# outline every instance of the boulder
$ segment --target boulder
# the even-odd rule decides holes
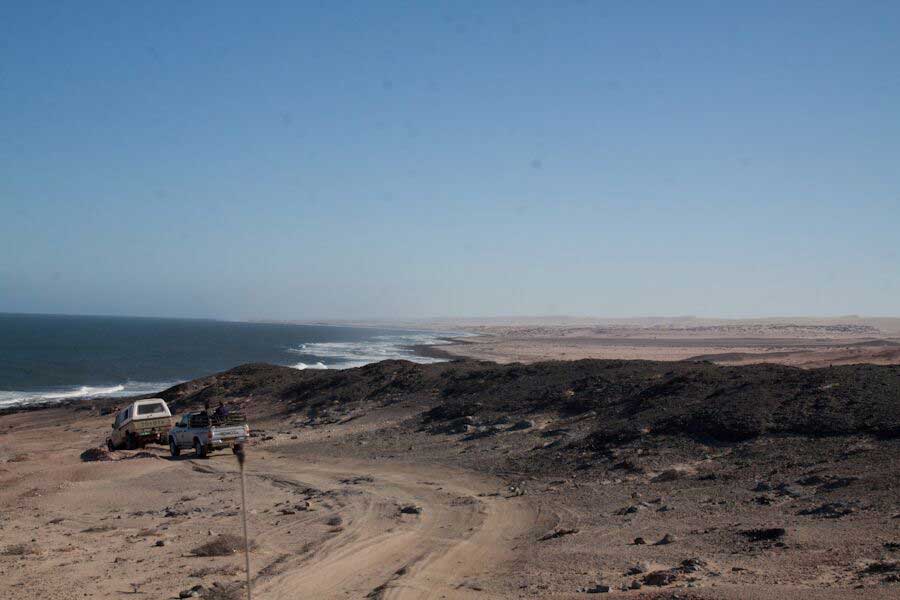
[[[650,563],[646,561],[641,561],[628,569],[627,574],[629,575],[633,575],[646,573],[650,571],[651,567]]]
[[[657,543],[657,545],[665,545],[673,543],[677,540],[676,536],[667,532]]]
[[[110,461],[114,460],[107,449],[100,447],[93,448],[89,448],[81,453],[80,458],[83,462],[106,461]]]
[[[668,469],[653,477],[651,481],[656,482],[666,482],[678,480],[682,477],[683,473],[676,469]]]
[[[704,560],[700,558],[695,557],[686,559],[681,562],[681,570],[687,573],[691,573],[699,571],[702,568],[706,567],[708,563]]]
[[[741,531],[740,534],[752,541],[771,541],[780,540],[786,534],[786,530],[783,528],[760,528]]]
[[[815,508],[802,509],[796,514],[807,516],[815,516],[823,518],[840,518],[853,513],[855,509],[842,502],[825,503]]]
[[[471,416],[464,416],[453,420],[448,423],[443,427],[437,430],[450,434],[467,433],[475,426],[476,422],[475,418]]]
[[[670,570],[661,570],[659,571],[655,571],[648,574],[643,578],[643,583],[652,586],[665,586],[675,582],[678,577],[677,573]]]
[[[203,584],[199,584],[185,590],[180,591],[178,596],[180,599],[189,598],[200,597],[203,589]]]
[[[556,529],[541,536],[538,541],[545,541],[569,535],[577,534],[580,530],[573,528],[571,529]]]

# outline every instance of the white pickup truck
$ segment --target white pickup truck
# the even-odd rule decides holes
[[[172,426],[172,417],[166,402],[161,398],[151,398],[132,402],[118,411],[107,441],[108,450],[113,451],[122,447],[132,450],[143,447],[146,443],[164,443],[167,432]]]
[[[188,449],[193,448],[196,456],[201,458],[206,457],[210,451],[245,443],[249,440],[249,427],[244,416],[240,413],[234,412],[222,417],[211,415],[206,412],[197,412],[184,414],[175,426],[169,430],[168,439],[170,452],[173,457],[179,456],[182,449]]]

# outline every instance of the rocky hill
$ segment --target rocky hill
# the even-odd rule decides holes
[[[271,410],[315,416],[333,411],[344,413],[370,405],[411,402],[428,409],[422,417],[424,424],[447,422],[464,417],[481,422],[526,418],[535,414],[555,414],[562,418],[577,417],[592,430],[582,443],[598,447],[643,436],[665,435],[686,436],[701,440],[738,441],[769,434],[797,434],[805,436],[868,434],[885,438],[900,437],[900,366],[853,365],[809,370],[769,364],[727,367],[701,362],[672,362],[585,360],[580,361],[501,365],[470,360],[423,365],[402,361],[388,361],[341,371],[293,369],[255,363],[170,388],[161,394],[176,407],[222,400],[268,406]]]

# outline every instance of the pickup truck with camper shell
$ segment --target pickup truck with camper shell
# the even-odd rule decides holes
[[[124,447],[131,450],[142,447],[148,443],[165,443],[169,431],[172,426],[173,421],[171,413],[165,401],[161,398],[149,398],[151,399],[136,400],[118,411],[112,426],[112,430],[107,440],[107,447],[111,451]]]

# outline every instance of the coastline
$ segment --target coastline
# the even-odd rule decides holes
[[[463,352],[455,353],[451,349],[468,346],[475,343],[469,339],[467,339],[447,336],[449,337],[439,337],[440,343],[432,344],[415,344],[404,347],[417,356],[425,358],[440,360],[457,360],[471,357],[466,356]]]
[[[457,323],[444,323],[445,328],[465,331],[466,337],[442,336],[440,344],[412,346],[416,354],[444,360],[468,359],[495,362],[499,364],[588,359],[674,361],[704,361],[724,365],[770,363],[809,368],[848,364],[900,364],[900,319],[877,319],[862,325],[833,319],[795,321],[735,321],[688,324],[668,321],[621,324],[598,322],[594,325],[551,320],[497,325]]]
[[[399,339],[353,343],[324,344],[328,351],[340,355],[337,363],[324,356],[315,360],[331,360],[328,368],[351,368],[387,359],[410,360],[414,362],[450,361],[465,359],[503,364],[591,359],[673,361],[700,361],[732,366],[763,363],[772,363],[807,368],[849,364],[900,364],[900,319],[828,319],[727,320],[711,321],[674,319],[662,320],[616,321],[533,318],[498,322],[441,320],[433,323],[423,322],[336,323],[318,322],[313,325],[324,327],[384,328],[430,339],[425,343]],[[121,402],[128,398],[151,397],[173,384],[161,382],[161,388],[126,394],[116,393],[55,398],[0,405],[0,415],[62,406],[98,406],[108,402]],[[224,370],[227,366],[220,369],[198,372],[191,379]],[[290,362],[261,361],[295,367]],[[383,346],[374,350],[365,345]],[[247,360],[230,366],[257,361]]]
[[[267,323],[261,324],[207,320],[49,315],[8,315],[0,315],[0,378],[0,411],[15,407],[66,405],[73,400],[93,400],[99,398],[145,396],[179,383],[248,363],[266,363],[302,369],[315,368],[343,369],[394,358],[422,362],[440,361],[422,348],[409,347],[430,345],[454,332],[414,329],[342,326],[331,324],[304,325]]]

